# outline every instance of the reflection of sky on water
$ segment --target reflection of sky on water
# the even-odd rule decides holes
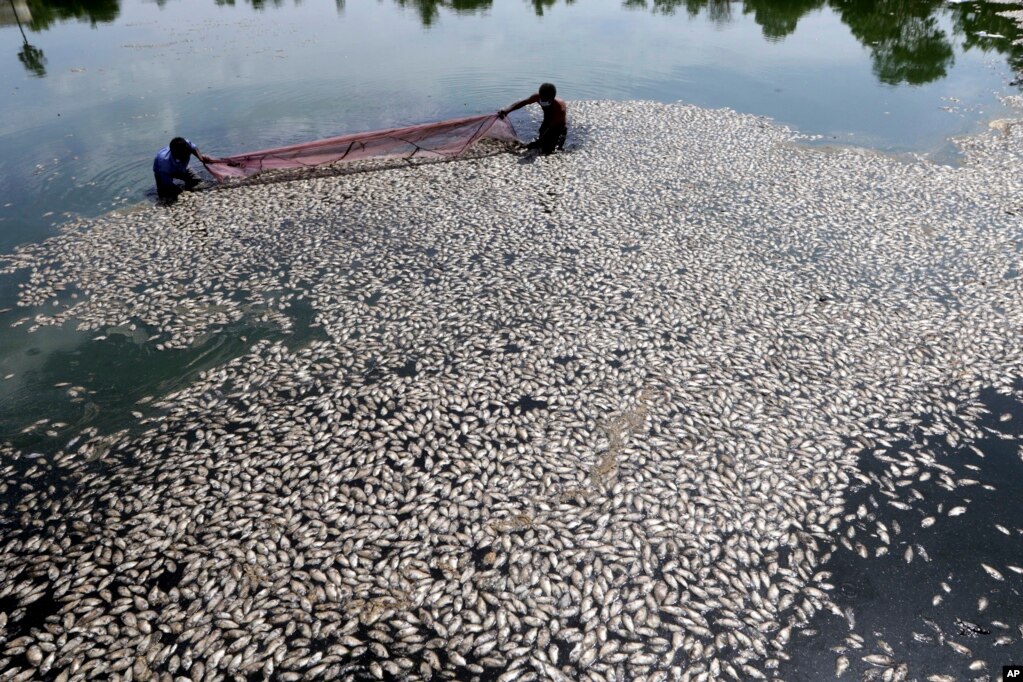
[[[0,61],[0,85],[7,104],[0,125],[0,193],[12,207],[0,207],[0,251],[48,233],[65,210],[90,214],[143,197],[151,185],[151,155],[177,133],[188,136],[209,154],[225,154],[358,130],[404,124],[496,109],[532,91],[540,80],[555,81],[567,99],[596,98],[678,100],[766,115],[805,131],[883,148],[928,150],[940,147],[947,136],[979,128],[986,117],[973,110],[997,108],[993,95],[1011,76],[1004,57],[975,50],[957,53],[943,76],[917,87],[887,85],[879,81],[875,44],[899,35],[896,27],[864,12],[862,2],[804,3],[651,3],[590,0],[586,3],[460,2],[456,11],[433,2],[264,4],[262,10],[202,0],[169,0],[163,3],[102,1],[92,16],[77,6],[83,21],[62,21],[60,16],[32,16],[40,31],[27,33],[46,57],[46,77],[33,77],[15,57],[23,42],[15,25],[0,27],[0,42],[10,54]],[[932,29],[951,37],[963,15],[943,9],[927,17]],[[872,3],[878,17],[905,2]],[[854,22],[859,40],[842,20]]]

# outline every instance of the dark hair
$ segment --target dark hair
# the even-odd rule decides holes
[[[191,154],[192,149],[186,140],[181,137],[175,137],[170,142],[169,146],[172,156],[179,159],[183,157],[186,158]]]
[[[556,95],[556,89],[554,85],[550,83],[544,83],[540,85],[538,93],[541,98],[548,99],[553,99]]]

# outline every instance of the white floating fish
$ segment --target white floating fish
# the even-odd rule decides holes
[[[981,563],[981,565],[987,574],[996,580],[1003,581],[1004,579],[1003,575],[999,571],[992,567],[986,564]]]

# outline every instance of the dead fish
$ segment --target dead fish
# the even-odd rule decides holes
[[[982,567],[989,576],[996,580],[1000,581],[1004,581],[1004,577],[999,571],[992,567],[986,564],[982,563],[981,564]]]
[[[986,635],[991,634],[991,631],[975,623],[958,618],[954,619],[960,635],[965,635],[974,637],[978,635]]]
[[[972,651],[967,647],[951,640],[946,640],[946,644],[955,651],[961,655],[968,657],[972,656]]]
[[[840,678],[848,668],[850,664],[848,657],[844,655],[841,655],[836,658],[835,670],[835,674],[836,678]]]
[[[872,654],[862,658],[862,660],[872,665],[880,667],[891,667],[895,665],[895,660],[889,656],[881,654]]]

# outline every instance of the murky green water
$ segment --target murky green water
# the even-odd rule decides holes
[[[206,153],[222,155],[344,133],[495,110],[532,92],[539,81],[555,81],[563,98],[675,100],[760,114],[839,142],[949,158],[948,137],[978,130],[1003,112],[996,95],[1018,91],[1012,84],[1023,61],[1013,22],[997,14],[1012,6],[972,2],[830,0],[753,0],[746,2],[607,0],[504,0],[248,3],[207,0],[77,0],[0,0],[0,88],[4,101],[0,137],[0,252],[47,237],[71,214],[95,215],[116,207],[152,199],[152,155],[174,135],[186,135]],[[236,329],[228,341],[211,339],[188,354],[159,354],[127,337],[99,343],[70,329],[28,332],[10,324],[30,311],[14,309],[17,278],[0,275],[0,436],[11,436],[41,418],[81,427],[150,393],[166,392],[199,369],[217,364],[245,349],[241,336],[273,332]],[[66,391],[75,385],[96,392],[74,402]]]

